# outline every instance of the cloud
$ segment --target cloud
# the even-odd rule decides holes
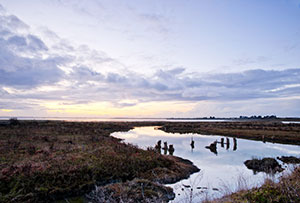
[[[76,83],[86,83],[90,81],[100,81],[102,80],[104,76],[102,74],[92,70],[87,67],[83,66],[79,66],[81,67],[73,67],[73,68],[72,72],[68,75],[68,78]]]
[[[26,39],[24,37],[18,36],[11,36],[7,41],[8,44],[13,45],[19,47],[21,46],[22,47],[27,45]]]
[[[294,43],[290,43],[290,44],[285,46],[283,49],[285,52],[291,52],[297,50],[299,48],[300,42],[292,42]],[[297,34],[299,35],[299,31]]]
[[[18,57],[14,56],[6,55],[1,55],[3,56],[13,60],[14,61],[8,61],[5,64],[9,63],[9,66],[4,67],[6,69],[0,68],[0,85],[11,86],[22,88],[32,88],[44,84],[52,84],[59,81],[63,77],[64,73],[57,66],[59,60],[55,59],[39,60],[35,60]],[[0,50],[0,53],[3,54],[3,50]],[[4,63],[1,63],[0,66],[4,66]],[[7,69],[11,68],[11,70]]]
[[[298,85],[300,80],[300,69],[290,69],[278,71],[272,70],[263,70],[259,69],[246,71],[238,73],[233,73],[206,75],[191,75],[184,72],[184,69],[159,70],[151,76],[140,75],[135,73],[130,73],[123,75],[116,73],[101,74],[93,72],[86,67],[81,75],[86,79],[80,82],[86,82],[86,86],[82,86],[83,89],[78,88],[79,94],[85,88],[90,88],[85,92],[92,92],[99,95],[103,100],[112,101],[124,99],[136,99],[140,101],[170,101],[175,100],[180,101],[199,101],[208,100],[212,101],[239,100],[245,100],[261,98],[277,98],[298,95],[300,90]],[[96,89],[101,86],[105,89]],[[90,85],[91,81],[96,82]]]
[[[44,42],[37,37],[33,35],[28,35],[28,43],[31,50],[33,51],[48,50],[47,46],[44,43]]]
[[[61,64],[63,64],[64,59],[57,57],[47,57],[46,59],[38,58],[32,58],[32,56],[27,57],[25,56],[21,56],[18,54],[19,52],[26,53],[25,50],[32,52],[33,51],[37,51],[45,48],[34,46],[33,50],[31,44],[27,44],[25,39],[21,37],[16,35],[11,37],[6,40],[0,35],[0,85],[15,86],[26,88],[31,88],[43,84],[51,84],[57,82],[64,76],[64,72],[57,67]]]
[[[25,88],[33,88],[40,85],[53,84],[61,80],[64,76],[64,72],[58,67],[66,62],[63,57],[52,56],[46,53],[48,49],[44,42],[38,37],[30,33],[29,27],[17,17],[12,15],[7,15],[2,12],[1,11],[0,20],[0,85],[24,89]]]
[[[187,72],[185,68],[179,67],[166,69],[162,68],[151,75],[141,74],[131,71],[121,62],[109,56],[104,52],[92,49],[84,45],[76,47],[66,40],[62,39],[55,33],[45,28],[43,37],[31,32],[30,27],[15,16],[0,12],[0,107],[4,109],[40,109],[43,103],[55,101],[63,105],[87,104],[95,102],[107,102],[118,108],[132,107],[142,102],[165,101],[189,101],[193,102],[206,101],[225,103],[264,100],[288,98],[300,95],[300,69],[271,70],[255,69],[234,73],[204,74]],[[263,57],[255,59],[255,62],[267,60]],[[153,20],[158,20],[153,16],[147,16]]]
[[[30,27],[22,21],[17,17],[13,15],[6,15],[6,14],[5,10],[0,8],[0,29],[5,30],[12,30],[16,32],[17,31],[21,31]]]
[[[167,19],[162,15],[156,14],[152,14],[145,13],[141,14],[137,14],[142,23],[146,23],[149,27],[148,31],[155,31],[161,34],[165,34],[169,32],[169,29],[167,25]]]
[[[263,56],[259,56],[255,58],[244,58],[238,59],[233,61],[234,64],[239,66],[250,65],[263,63],[271,60],[270,59],[270,58]]]
[[[5,10],[1,4],[0,5],[0,13],[5,13]]]

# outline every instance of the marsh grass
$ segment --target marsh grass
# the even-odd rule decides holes
[[[168,174],[176,177],[182,173],[188,164],[184,163],[179,163],[180,161],[170,157],[161,155],[151,150],[143,150],[133,145],[122,143],[121,140],[110,136],[111,133],[117,131],[127,131],[137,124],[121,123],[66,122],[54,121],[37,122],[35,121],[18,121],[17,125],[0,126],[0,202],[23,202],[42,201],[47,202],[74,196],[79,196],[87,192],[91,191],[94,185],[103,185],[114,182],[124,182],[132,180],[139,177],[150,180],[153,180],[150,175],[155,169],[158,178],[162,183]],[[190,171],[186,171],[185,175],[189,175]]]
[[[106,202],[115,203],[124,202],[128,203],[133,202],[131,203],[138,202],[146,202],[144,203],[151,202],[155,203],[158,202],[167,202],[170,198],[174,198],[174,194],[172,191],[172,189],[150,181],[139,179],[135,179],[124,183],[117,183],[111,184],[101,187],[96,186],[94,190],[86,195],[88,201],[93,203]]]
[[[191,179],[189,179],[188,183],[186,180],[182,180],[180,183],[176,184],[175,188],[174,188],[177,193],[176,195],[178,196],[176,200],[175,200],[171,202],[178,203],[189,203],[202,201],[208,198],[208,187],[203,187],[202,184],[203,177],[203,173],[202,171],[198,173],[197,172],[197,176]]]
[[[203,172],[199,172],[196,178],[192,179],[189,180],[189,184],[187,184],[191,187],[185,188],[184,193],[184,197],[182,202],[187,203],[191,203],[195,201],[195,199],[200,199],[200,195],[201,196],[205,193],[203,192],[205,191],[197,189],[197,186],[198,188],[203,178]],[[182,185],[181,188],[185,187],[183,183]]]
[[[278,181],[276,181],[268,176],[264,182],[261,186],[252,188],[247,182],[242,181],[242,185],[246,184],[247,188],[239,188],[235,191],[229,192],[231,191],[227,190],[223,197],[214,200],[206,201],[211,203],[230,202],[255,202],[259,203],[280,202],[300,202],[300,168],[296,167],[291,173],[283,173],[283,174]]]
[[[278,143],[289,144],[300,144],[300,135],[299,137],[300,129],[300,125],[291,123],[289,124],[284,124],[279,121],[248,121],[240,122],[237,121],[235,122],[188,122],[183,123],[177,122],[164,124],[160,129],[166,132],[177,133],[197,133],[209,135],[224,135],[224,136],[240,138],[256,140],[266,142]]]

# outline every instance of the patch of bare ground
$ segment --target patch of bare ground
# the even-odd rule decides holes
[[[255,158],[251,160],[246,160],[244,163],[248,169],[250,169],[254,171],[254,173],[261,172],[272,173],[281,172],[284,170],[281,166],[276,160],[277,159],[266,157],[268,158],[258,159]]]

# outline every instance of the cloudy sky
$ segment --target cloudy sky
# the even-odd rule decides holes
[[[300,0],[170,0],[91,0],[87,1],[73,0],[0,0],[0,116],[69,116],[112,117],[185,117],[259,115],[275,114],[279,116],[300,116]]]

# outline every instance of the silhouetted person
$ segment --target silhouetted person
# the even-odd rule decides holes
[[[159,153],[161,153],[161,140],[159,140],[155,146],[156,151]]]
[[[161,141],[160,139],[157,143],[157,147],[158,145],[161,149]]]
[[[217,141],[214,142],[209,145],[211,146],[207,146],[204,148],[210,149],[210,151],[217,155],[218,154],[217,151]]]
[[[224,138],[221,138],[221,147],[224,148]]]
[[[237,149],[237,139],[235,138],[233,138],[233,143],[234,143],[233,147],[233,151],[236,151]]]
[[[166,155],[168,150],[168,147],[167,142],[164,142],[164,147],[163,148],[165,156]]]
[[[230,147],[230,143],[229,138],[226,138],[226,143],[227,147],[226,145],[226,149],[227,151]]]
[[[169,150],[169,154],[172,155],[173,155],[173,154],[175,150],[173,146],[174,145],[169,145],[169,149],[167,150]]]

